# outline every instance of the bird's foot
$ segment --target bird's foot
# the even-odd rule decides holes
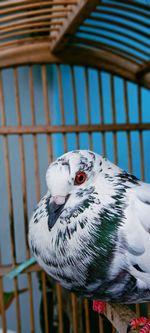
[[[102,315],[104,315],[105,312],[106,302],[97,301],[93,301],[93,311],[97,312]]]
[[[142,327],[139,332],[140,333],[150,333],[150,320],[148,318],[144,317],[140,317],[138,318],[132,319],[129,324],[127,332],[131,331],[129,330],[134,330],[139,328]]]

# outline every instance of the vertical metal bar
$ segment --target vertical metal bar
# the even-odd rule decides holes
[[[12,259],[12,263],[15,267],[16,261],[15,238],[14,222],[13,209],[12,192],[11,177],[10,166],[9,155],[8,138],[6,134],[3,139],[4,143],[4,147],[5,165],[6,174],[7,182],[8,203],[9,215],[10,227],[11,253]],[[19,301],[18,286],[18,282],[16,277],[14,280],[14,291],[15,297],[16,303],[15,301],[16,307],[16,318],[17,322],[16,323],[16,327],[17,333],[21,333],[20,306]],[[6,126],[6,119],[4,101],[3,90],[2,75],[0,71],[0,92],[1,106],[2,122],[2,126]]]
[[[4,278],[0,277],[0,299],[1,311],[2,323],[2,327],[3,333],[7,333],[7,324],[5,312],[4,300],[3,296],[4,297],[3,283],[3,279]],[[6,119],[4,109],[4,99],[3,92],[2,77],[1,70],[0,72],[0,113],[2,117],[2,125],[5,125],[6,123]],[[0,263],[2,263],[1,252],[0,253]]]
[[[89,304],[87,299],[84,300],[84,305],[85,317],[85,321],[86,333],[90,333],[90,325],[89,310]]]
[[[145,177],[144,166],[144,156],[143,139],[143,133],[141,129],[139,132],[139,136],[140,152],[141,169],[141,178],[144,182]],[[137,90],[138,96],[138,119],[139,123],[142,123],[142,112],[141,95],[141,88],[138,84],[138,92]],[[139,317],[140,315],[140,305],[138,305],[140,304],[136,305],[136,312]],[[150,301],[148,304],[147,302],[147,308],[148,316],[150,319]]]
[[[57,71],[58,85],[59,99],[60,103],[60,107],[61,115],[62,125],[65,125],[65,119],[64,104],[63,96],[62,81],[61,76],[60,65],[56,65]],[[63,133],[63,138],[64,148],[64,152],[67,152],[67,140],[66,135],[67,134]]]
[[[45,115],[46,125],[50,125],[51,123],[51,121],[49,111],[48,93],[48,86],[47,79],[46,66],[44,63],[42,66],[41,64],[42,78],[43,93],[44,99],[44,111]],[[47,139],[48,155],[48,159],[50,163],[53,159],[52,148],[52,138],[51,134],[47,134]]]
[[[71,295],[72,313],[73,329],[73,333],[78,333],[80,330],[80,325],[82,328],[83,323],[82,320],[82,314],[80,317],[78,311],[80,309],[81,305],[81,303],[78,307],[78,301],[76,296],[72,293]],[[76,90],[75,81],[74,67],[72,66],[70,66],[71,79],[73,98],[74,113],[75,121],[75,125],[78,125],[79,123],[78,117],[77,102]],[[79,137],[79,133],[75,133],[76,135],[76,146],[78,150],[80,148]]]
[[[112,111],[112,120],[113,124],[116,124],[116,113],[115,100],[114,83],[114,78],[112,74],[110,74],[110,81],[111,95]],[[114,161],[117,165],[118,161],[118,157],[117,142],[117,133],[115,132],[113,132],[113,136],[114,152]],[[116,331],[116,330],[112,325],[112,333],[115,333]]]
[[[45,115],[46,125],[50,125],[51,123],[51,121],[49,111],[48,91],[48,86],[46,69],[46,65],[43,64],[42,66],[41,64],[42,78],[43,93],[44,99],[44,111]],[[49,332],[49,328],[48,313],[48,307],[46,293],[46,282],[45,273],[42,272],[42,284],[44,297],[43,298],[44,308],[44,312],[46,315],[45,329],[46,333]],[[52,136],[47,134],[47,139],[48,157],[48,161],[51,162],[52,162],[53,158],[52,141]]]
[[[78,119],[77,103],[76,94],[75,81],[74,70],[73,66],[70,67],[71,75],[71,79],[72,87],[73,97],[74,111],[75,121],[75,125],[78,125],[79,124]],[[79,133],[76,133],[76,144],[78,150],[80,145],[79,142]]]
[[[98,71],[98,81],[99,95],[100,111],[100,120],[101,124],[104,124],[104,109],[103,102],[102,85],[102,75],[100,71]],[[101,133],[102,137],[102,152],[105,157],[106,155],[106,147],[105,132],[103,132]],[[99,316],[99,333],[104,333],[104,323],[103,319]]]
[[[86,100],[86,104],[87,120],[89,125],[91,124],[91,120],[90,107],[89,90],[89,85],[88,74],[88,70],[89,69],[85,68],[85,86]],[[92,133],[88,133],[89,145],[89,147],[92,151]]]
[[[59,333],[64,333],[63,318],[63,312],[62,297],[62,289],[60,285],[58,284],[56,284],[57,302],[58,300],[58,312],[59,328]]]
[[[139,137],[140,149],[141,165],[141,178],[143,181],[145,177],[144,168],[144,154],[143,143],[143,139],[142,130],[140,130],[139,133]],[[142,112],[141,97],[141,88],[138,84],[138,119],[139,123],[142,123]]]
[[[147,303],[147,309],[148,317],[150,320],[150,303]]]
[[[35,169],[36,188],[36,195],[37,203],[40,199],[40,184],[39,169],[38,154],[37,139],[36,134],[32,134],[33,140],[34,153]],[[34,96],[34,92],[33,77],[32,66],[29,66],[29,83],[30,97],[31,109],[32,125],[34,126],[36,125],[35,114]],[[48,314],[46,310],[47,308],[46,288],[46,282],[44,272],[41,274],[42,286],[43,297],[44,307],[44,313],[45,329],[46,329],[45,333],[48,333]]]
[[[103,333],[104,331],[104,321],[101,317],[100,314],[98,318],[99,322],[99,333]]]
[[[48,313],[47,295],[46,280],[46,276],[45,272],[42,271],[41,274],[42,287],[43,299],[43,300],[44,316],[46,320],[44,321],[45,325],[45,333],[49,333],[49,328]]]
[[[7,333],[7,327],[6,316],[5,311],[4,298],[4,294],[3,283],[3,279],[4,278],[0,277],[0,310],[2,322],[2,327],[3,333]]]
[[[28,244],[28,226],[27,205],[27,195],[26,182],[25,161],[24,144],[22,134],[20,134],[19,137],[20,156],[21,166],[22,189],[23,209],[24,222],[25,232],[25,237],[26,255],[27,260],[30,256],[30,254]],[[19,92],[18,73],[17,68],[14,68],[13,75],[14,73],[14,83],[15,95],[16,111],[18,126],[22,125],[21,113],[20,108]],[[32,284],[31,273],[28,273],[27,276],[28,285],[29,293],[29,299],[30,319],[30,327],[31,333],[34,333],[35,331],[34,317],[33,298],[32,292],[33,292],[32,288]]]
[[[112,74],[110,74],[110,79],[111,93],[112,109],[112,118],[113,124],[116,124],[116,112],[115,103],[114,88],[114,78]],[[117,136],[116,132],[113,132],[113,136],[114,150],[114,161],[117,165],[118,162],[118,158],[117,145]]]
[[[71,293],[71,299],[72,313],[72,317],[73,329],[73,333],[78,333],[78,320],[77,305],[77,296],[76,298],[75,294]]]
[[[128,94],[127,83],[125,79],[124,82],[124,97],[125,107],[125,111],[126,123],[129,124],[129,117],[128,100]],[[131,141],[131,135],[129,131],[128,130],[127,135],[128,152],[128,160],[129,172],[133,173],[132,172],[132,158]],[[136,309],[136,312],[137,316],[140,316],[140,305],[138,304],[135,305]]]
[[[40,187],[39,170],[38,154],[37,139],[36,134],[32,134],[33,140],[34,156],[35,166],[35,170],[36,188],[36,195],[37,203],[40,199]],[[35,117],[35,113],[34,96],[33,78],[32,66],[30,64],[29,69],[29,83],[30,99],[31,109],[32,125],[35,126],[36,124]]]
[[[98,79],[99,93],[100,109],[100,120],[101,124],[104,124],[104,112],[103,101],[102,86],[102,77],[101,72],[98,72]],[[101,133],[102,137],[102,147],[103,155],[106,156],[106,145],[105,136],[105,132],[103,132]]]
[[[89,87],[88,70],[88,68],[85,68],[85,81],[86,97],[86,102],[87,118],[89,126],[91,124],[91,120],[90,105]],[[88,300],[84,300],[85,319],[86,331],[86,333],[90,333],[90,322],[89,309],[89,305]],[[92,151],[93,148],[92,139],[92,133],[88,133],[89,143],[89,147]]]
[[[65,125],[65,120],[64,103],[63,96],[62,81],[60,67],[60,65],[56,65],[57,71],[58,85],[59,99],[60,103],[60,107],[61,115],[62,125]],[[56,284],[56,288],[58,304],[58,308],[59,326],[59,333],[63,333],[64,332],[63,323],[63,316],[62,299],[62,290],[60,285]],[[64,132],[63,136],[64,152],[67,152],[67,140],[66,135]]]
[[[128,97],[127,84],[126,80],[122,81],[124,82],[124,95],[125,111],[125,115],[126,123],[129,124],[129,116],[128,101]],[[129,172],[132,172],[132,160],[131,143],[131,136],[129,131],[127,131],[127,139],[128,155],[128,164]]]

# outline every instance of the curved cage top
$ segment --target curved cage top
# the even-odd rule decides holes
[[[65,63],[91,66],[107,70],[150,88],[150,54],[149,47],[150,25],[150,7],[148,1],[106,0],[37,0],[5,0],[0,3],[0,66],[5,67],[16,64],[45,62]]]

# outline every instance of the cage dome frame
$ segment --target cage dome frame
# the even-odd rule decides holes
[[[5,167],[7,181],[8,203],[12,260],[10,265],[0,264],[0,297],[4,294],[3,280],[6,273],[18,264],[15,253],[15,228],[10,154],[9,147],[9,139],[10,135],[16,135],[19,143],[20,155],[23,207],[23,216],[25,223],[25,233],[27,233],[27,193],[24,140],[23,135],[31,135],[33,140],[36,181],[36,200],[40,200],[40,187],[37,134],[42,134],[46,135],[49,159],[52,160],[52,143],[51,136],[61,132],[63,139],[64,151],[68,150],[66,135],[70,133],[75,133],[77,147],[79,147],[79,133],[88,133],[89,146],[92,150],[92,133],[101,132],[103,149],[105,153],[105,132],[112,132],[114,147],[114,159],[117,164],[117,138],[116,134],[120,131],[124,131],[127,136],[129,170],[132,171],[131,131],[137,131],[139,135],[140,154],[141,162],[140,166],[142,179],[144,179],[144,162],[143,131],[150,131],[150,122],[142,122],[141,101],[141,87],[150,88],[150,51],[149,32],[150,6],[139,1],[115,0],[2,0],[0,4],[0,95],[1,121],[0,134],[3,138]],[[97,69],[100,74],[98,78],[99,95],[102,95],[101,70],[110,73],[110,81],[112,104],[112,123],[104,123],[104,105],[100,99],[101,123],[91,124],[88,72],[89,68]],[[56,64],[56,69],[58,81],[58,92],[60,100],[60,110],[62,122],[59,126],[51,124],[48,101],[48,89],[46,64]],[[28,66],[29,72],[29,93],[31,108],[31,126],[23,125],[20,107],[18,69],[22,66]],[[75,114],[75,124],[67,125],[65,121],[65,113],[63,99],[62,74],[60,68],[62,64],[69,65]],[[3,74],[4,69],[12,69],[17,125],[9,126],[6,120]],[[87,124],[81,125],[78,121],[74,66],[83,66],[85,79],[85,94],[87,114]],[[33,67],[36,64],[41,66],[42,88],[43,88],[45,124],[36,124],[36,114],[35,109]],[[116,116],[114,90],[114,75],[123,79],[123,85],[125,100],[125,124],[117,123]],[[138,108],[138,123],[131,123],[129,119],[128,101],[128,90],[127,85],[129,81],[137,84]],[[27,276],[29,295],[30,325],[31,333],[35,332],[34,304],[32,281],[31,276],[33,272],[40,272],[39,265],[35,265],[24,271]],[[131,314],[126,308],[126,314],[122,314],[119,308],[112,309],[108,304],[107,315],[111,321],[113,310],[114,316],[112,322],[122,331],[126,325]],[[17,320],[16,329],[17,333],[21,333],[21,321],[19,301],[19,289],[18,280],[15,279],[13,285],[16,302],[16,316]],[[49,333],[46,292],[46,280],[45,273],[41,272],[41,282],[44,298],[44,309],[45,333]],[[62,310],[63,306],[62,295],[62,289],[57,285],[56,290],[58,301],[59,333],[64,333],[63,326]],[[75,296],[71,294],[72,317],[74,333],[78,333],[78,315],[77,300]],[[90,333],[89,305],[87,301],[84,301],[85,325],[86,333]],[[1,308],[3,332],[7,332],[7,323],[3,298]],[[104,332],[103,320],[99,320],[99,332]],[[27,242],[27,238],[25,234],[26,250],[26,258],[30,256]],[[140,306],[136,304],[136,313],[140,314]],[[120,321],[126,316],[125,323]],[[146,308],[150,313],[150,304]]]
[[[92,0],[57,0],[43,1],[7,0],[0,3],[1,14],[0,21],[0,28],[1,32],[0,41],[0,68],[16,64],[45,62],[46,63],[63,63],[92,66],[100,69],[104,69],[150,88],[149,35],[149,5],[135,1],[120,0]],[[89,57],[85,57],[88,49]]]

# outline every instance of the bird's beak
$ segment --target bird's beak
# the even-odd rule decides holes
[[[49,212],[49,216],[48,223],[49,230],[51,230],[61,213],[63,209],[68,198],[68,196],[64,197],[66,196],[52,196],[50,199],[48,207]]]

